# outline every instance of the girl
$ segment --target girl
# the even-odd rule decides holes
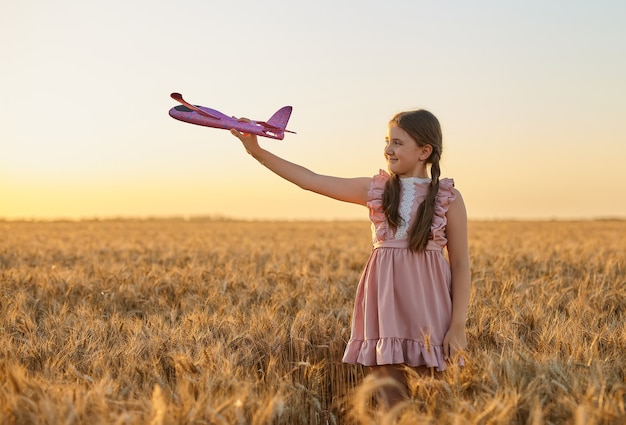
[[[463,200],[451,179],[441,179],[439,162],[442,152],[442,132],[437,118],[426,110],[417,110],[397,114],[389,121],[384,153],[388,166],[388,172],[382,171],[370,178],[341,178],[317,174],[303,167],[285,160],[260,147],[256,136],[231,130],[232,134],[240,139],[248,153],[273,172],[302,188],[339,200],[368,206],[373,234],[373,249],[358,285],[352,321],[352,332],[343,359],[345,363],[368,365],[377,376],[393,378],[399,385],[383,391],[382,400],[389,408],[407,397],[406,366],[423,373],[427,368],[446,369],[446,362],[455,359],[461,364],[460,352],[466,347],[465,323],[470,291],[470,272],[467,233],[467,218]],[[448,261],[443,251],[447,245]]]

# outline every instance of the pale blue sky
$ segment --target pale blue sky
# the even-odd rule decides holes
[[[176,104],[168,93],[180,91],[189,101],[235,115],[265,120],[283,104],[295,107],[289,127],[299,133],[281,141],[263,140],[263,145],[280,155],[322,173],[344,176],[368,176],[385,167],[382,152],[387,120],[398,111],[422,106],[439,116],[444,132],[443,175],[454,178],[466,201],[470,218],[588,218],[626,215],[626,2],[617,1],[458,1],[251,1],[111,1],[103,2],[26,0],[0,3],[0,218],[222,215],[245,218],[367,218],[363,207],[338,203],[290,186],[254,162],[228,132],[185,124],[169,118],[166,111]]]

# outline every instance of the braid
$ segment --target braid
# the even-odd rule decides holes
[[[435,185],[438,190],[439,183],[439,179],[441,171],[439,161],[440,163],[440,159],[441,153],[438,151],[434,151],[431,155],[431,161],[432,159],[431,168],[431,182],[430,186],[434,188]]]
[[[386,215],[390,228],[395,231],[401,224],[402,220],[399,211],[401,188],[399,176],[394,174],[386,183],[383,195],[383,209]]]
[[[436,198],[439,188],[440,165],[439,167],[440,152],[434,150],[430,157],[432,163],[431,170],[431,182],[429,186],[425,200],[420,205],[417,212],[415,222],[412,227],[409,234],[409,246],[414,251],[423,251],[426,247],[429,241],[431,228],[435,211],[435,206]]]

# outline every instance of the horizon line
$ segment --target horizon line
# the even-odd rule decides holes
[[[312,218],[308,217],[294,218],[261,218],[229,216],[218,214],[206,214],[190,215],[180,214],[178,215],[126,215],[65,217],[6,217],[0,216],[0,222],[8,223],[13,222],[94,222],[121,221],[173,221],[196,222],[361,222],[369,222],[368,218]],[[560,217],[556,216],[546,217],[482,217],[468,218],[468,222],[582,222],[595,221],[599,222],[626,221],[626,216],[608,216],[574,217]]]

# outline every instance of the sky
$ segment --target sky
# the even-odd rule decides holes
[[[452,177],[463,196],[470,219],[586,219],[626,217],[626,2],[619,0],[440,1],[254,0],[211,1],[117,0],[90,2],[75,0],[1,1],[0,15],[0,219],[70,219],[209,216],[248,219],[368,219],[363,206],[341,203],[300,189],[272,174],[246,154],[239,141],[225,131],[182,123],[169,117],[168,110],[177,104],[168,94],[180,91],[188,101],[230,114],[264,121],[283,105],[294,106],[288,128],[297,132],[280,141],[261,138],[262,147],[318,173],[346,177],[372,176],[386,167],[383,152],[387,121],[398,111],[425,107],[439,118],[445,135],[441,177]]]

